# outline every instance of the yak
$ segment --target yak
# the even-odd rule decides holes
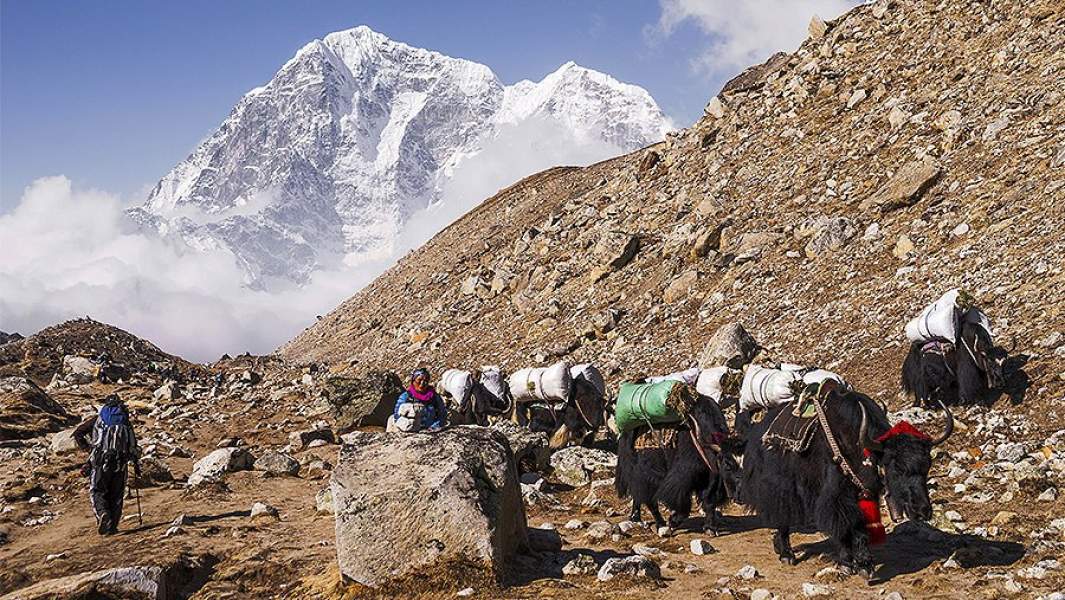
[[[620,497],[632,497],[632,507],[629,519],[634,522],[641,521],[642,507],[647,507],[660,533],[664,535],[677,528],[691,513],[693,493],[697,496],[705,514],[704,531],[711,536],[719,532],[719,508],[731,498],[738,469],[733,453],[728,447],[728,425],[720,408],[714,400],[700,395],[691,408],[684,424],[675,428],[670,440],[658,447],[636,448],[636,440],[650,431],[647,426],[621,433],[618,443],[618,463],[615,476],[615,489]],[[671,510],[668,525],[659,510],[659,501]]]
[[[452,399],[453,403],[449,411],[449,423],[457,425],[475,425],[488,426],[490,417],[499,417],[510,412],[514,404],[512,397],[504,379],[500,378],[502,385],[494,385],[495,389],[490,389],[483,380],[483,373],[479,370],[474,370],[471,375],[471,383],[467,397],[460,399]]]
[[[575,378],[566,401],[561,407],[548,404],[530,403],[515,403],[514,408],[514,418],[517,423],[534,431],[546,433],[550,439],[550,448],[558,449],[574,443],[582,443],[599,429],[605,422],[605,399],[596,386],[582,378]]]
[[[839,548],[837,560],[845,572],[872,576],[872,558],[869,550],[870,538],[859,502],[863,500],[879,521],[879,497],[884,494],[893,521],[903,517],[926,522],[932,514],[927,485],[933,447],[944,442],[953,432],[953,417],[945,405],[946,425],[944,432],[934,440],[905,421],[890,425],[885,409],[867,396],[829,385],[824,387],[820,402],[840,455],[836,456],[823,428],[818,424],[804,451],[796,451],[767,446],[762,440],[780,411],[793,411],[795,401],[768,410],[763,420],[752,424],[750,412],[745,411],[736,418],[745,422],[747,432],[737,492],[739,502],[755,510],[766,526],[774,528],[773,545],[780,560],[787,565],[797,563],[789,538],[792,529],[813,526],[832,540]]]
[[[1007,352],[993,345],[990,335],[985,328],[976,323],[964,322],[960,326],[960,334],[955,344],[940,340],[913,342],[903,364],[901,378],[901,384],[904,391],[914,399],[916,405],[931,407],[937,403],[970,405],[983,402],[990,390],[1002,388],[1005,384],[1004,367],[1007,357]]]

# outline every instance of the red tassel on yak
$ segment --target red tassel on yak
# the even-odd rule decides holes
[[[886,531],[881,519],[879,503],[877,499],[862,498],[858,500],[858,506],[863,518],[870,541],[870,545],[878,545],[884,543],[886,539]]]

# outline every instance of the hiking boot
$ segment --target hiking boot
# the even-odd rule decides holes
[[[111,532],[112,524],[109,515],[106,514],[100,517],[98,525],[98,533],[101,535],[107,535]]]

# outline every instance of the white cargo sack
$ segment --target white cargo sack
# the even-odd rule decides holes
[[[606,394],[605,381],[600,371],[592,363],[584,363],[573,366],[570,370],[571,378],[575,380],[582,378],[596,388],[601,397],[605,398]]]
[[[457,406],[462,406],[469,396],[472,391],[474,381],[471,372],[458,369],[448,369],[441,375],[440,382],[440,386],[446,394],[453,398]]]
[[[496,366],[482,366],[480,382],[486,390],[502,402],[506,396],[507,390],[507,382],[500,367]]]
[[[720,405],[723,401],[722,380],[726,374],[735,370],[722,366],[702,370],[699,374],[695,385],[697,393],[710,398]]]
[[[740,397],[740,410],[749,410],[768,409],[793,400],[792,384],[801,380],[798,374],[790,371],[766,368],[754,365],[748,367],[741,386]]]
[[[956,321],[958,310],[956,304],[959,293],[958,288],[949,291],[937,300],[926,307],[918,316],[907,323],[905,327],[905,334],[910,341],[917,342],[941,339],[954,343],[956,339]]]
[[[565,361],[561,361],[551,366],[537,368],[533,367],[521,369],[513,374],[509,380],[510,391],[515,402],[519,403],[540,401],[549,402],[564,402],[568,400],[573,378],[570,373],[570,365]]]
[[[398,412],[399,418],[390,417],[386,426],[386,431],[391,432],[398,432],[409,433],[416,432],[422,429],[422,420],[425,410],[425,405],[418,403],[405,403],[400,405]]]
[[[804,384],[819,384],[828,379],[835,379],[843,388],[849,388],[850,386],[842,376],[830,371],[816,367],[805,367],[794,364],[784,363],[780,365],[780,369],[798,374],[802,379]]]
[[[692,368],[662,376],[655,376],[646,378],[648,383],[657,383],[669,380],[678,381],[690,386],[696,385],[698,379],[701,371],[699,367],[692,367]]]

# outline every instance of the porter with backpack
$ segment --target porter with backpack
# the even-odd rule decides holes
[[[133,462],[136,474],[140,475],[139,459],[140,451],[130,422],[128,410],[117,395],[113,394],[106,399],[97,416],[82,423],[74,432],[75,439],[80,447],[89,451],[90,489],[90,498],[98,523],[98,530],[101,535],[115,534],[121,517],[129,462]]]

